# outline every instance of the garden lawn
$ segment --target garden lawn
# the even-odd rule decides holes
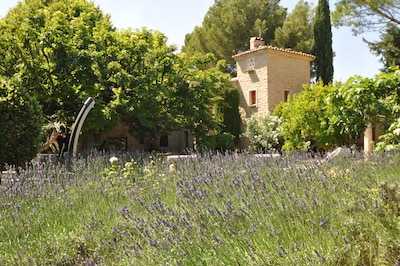
[[[323,163],[305,155],[290,155],[279,158],[268,158],[245,154],[210,154],[173,161],[161,161],[155,155],[121,154],[109,161],[110,155],[101,154],[91,155],[68,162],[35,163],[24,169],[11,169],[1,175],[0,196],[0,265],[167,265],[307,265],[392,265],[400,263],[400,153],[384,153],[366,159],[361,155],[344,155]]]

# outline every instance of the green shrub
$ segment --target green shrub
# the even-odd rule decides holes
[[[231,151],[235,149],[235,145],[234,141],[236,137],[229,133],[224,133],[207,136],[203,136],[198,139],[198,144],[201,152],[202,151],[212,150],[225,151]]]
[[[282,102],[276,106],[273,114],[278,116],[282,119],[281,129],[281,133],[285,141],[283,146],[283,150],[287,151],[304,150],[302,151],[313,150],[328,150],[334,147],[341,137],[340,128],[331,126],[330,121],[336,120],[342,121],[333,114],[339,107],[341,102],[327,105],[327,100],[332,93],[338,89],[332,85],[325,86],[321,83],[317,83],[310,86],[305,86],[303,91],[294,95],[286,102]],[[349,139],[348,134],[346,134],[344,139]],[[340,119],[346,119],[341,117]],[[336,124],[340,124],[338,121]]]
[[[237,88],[230,88],[226,93],[225,99],[229,102],[229,107],[225,108],[224,113],[225,131],[230,133],[235,136],[236,140],[239,136],[240,132],[240,122],[241,120],[239,112],[239,106],[240,98],[239,93]]]
[[[235,142],[236,144],[240,134],[241,126],[241,120],[239,112],[239,106],[240,98],[239,93],[237,88],[230,88],[226,89],[224,98],[219,101],[215,104],[214,117],[219,126],[218,132],[226,132],[232,134],[235,138]]]
[[[268,114],[256,114],[246,120],[246,132],[242,135],[249,139],[250,144],[250,148],[255,151],[274,151],[281,150],[283,143],[283,138],[281,134],[281,121],[279,117]]]
[[[379,137],[381,141],[377,143],[376,151],[382,151],[399,150],[400,148],[400,118],[399,118],[393,122],[389,127],[386,133]]]
[[[43,122],[43,116],[41,108],[37,101],[31,96],[27,92],[24,88],[20,87],[18,80],[16,79],[9,80],[4,78],[0,78],[0,140],[0,168],[4,169],[5,164],[21,166],[33,158],[37,153],[39,143],[41,135]]]

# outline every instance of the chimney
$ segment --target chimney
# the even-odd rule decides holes
[[[257,48],[261,46],[264,46],[265,44],[264,39],[261,37],[252,37],[250,40],[250,50]]]

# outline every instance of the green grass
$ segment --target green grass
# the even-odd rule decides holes
[[[165,162],[135,155],[123,154],[112,166],[105,155],[90,156],[75,160],[70,164],[37,164],[26,169],[2,175],[0,203],[0,265],[237,265],[394,265],[400,262],[400,191],[399,186],[400,154],[382,154],[365,160],[361,155],[342,157],[318,165],[317,160],[300,155],[277,158],[259,158],[252,155],[210,155],[173,162]],[[125,167],[132,157],[137,163]],[[171,163],[176,164],[176,170],[169,168]]]

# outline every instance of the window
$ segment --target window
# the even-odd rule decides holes
[[[288,102],[287,101],[289,97],[289,92],[290,91],[286,90],[284,92],[284,102]]]
[[[257,91],[253,90],[249,92],[249,105],[252,106],[256,105],[257,101],[257,97],[256,92]]]
[[[160,138],[160,147],[168,147],[168,135],[162,135]]]
[[[250,58],[250,60],[248,62],[248,67],[247,72],[251,72],[255,71],[255,60],[254,58]]]
[[[185,148],[188,148],[189,146],[189,132],[188,131],[184,131],[185,137]]]

